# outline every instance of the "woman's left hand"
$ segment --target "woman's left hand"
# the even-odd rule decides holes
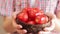
[[[38,34],[47,34],[51,32],[49,31],[52,31],[54,29],[55,25],[56,24],[52,22],[51,26],[49,27],[44,28],[45,31],[39,31]]]
[[[49,27],[45,27],[44,30],[46,31],[39,31],[38,34],[49,34],[55,27],[55,22],[54,24],[53,19],[55,16],[54,15],[48,12],[46,13],[45,14],[51,18],[52,18],[51,22],[51,26]]]

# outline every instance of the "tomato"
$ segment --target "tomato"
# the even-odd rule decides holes
[[[32,8],[27,8],[28,13]]]
[[[18,14],[18,19],[24,22],[26,22],[28,19],[28,14],[26,13],[21,12],[23,13]]]
[[[36,23],[33,21],[28,21],[27,24],[31,24],[34,25]]]
[[[24,22],[28,22],[28,24],[35,24],[35,23],[39,24],[43,24],[47,22],[48,21],[48,17],[44,15],[44,12],[43,11],[38,9],[39,8],[24,8],[21,13],[19,13],[17,17],[18,17],[18,19]],[[35,22],[34,23],[34,21],[35,21]]]
[[[37,9],[31,8],[30,12],[29,10],[28,13],[29,17],[33,18],[37,15],[34,15],[39,12]]]
[[[30,11],[32,9],[30,8],[25,8],[21,11],[25,13],[26,13]]]
[[[30,8],[30,10],[28,12],[29,17],[33,18],[37,16],[38,15],[44,15],[44,12],[43,11],[38,9],[39,8]]]
[[[27,8],[24,8],[23,10],[22,8],[22,12],[27,13]]]
[[[38,24],[44,24],[48,22],[48,17],[45,15],[39,15],[41,16],[37,16],[35,19],[35,22]]]
[[[36,12],[36,16],[43,15],[44,15],[44,13],[41,9],[37,14]]]

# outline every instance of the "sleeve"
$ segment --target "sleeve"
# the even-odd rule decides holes
[[[46,12],[51,12],[53,15],[56,8],[57,2],[59,0],[49,0],[47,5],[46,8]]]
[[[13,0],[0,0],[0,14],[4,16],[11,16],[12,15],[13,7]]]

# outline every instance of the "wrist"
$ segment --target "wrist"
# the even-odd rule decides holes
[[[12,17],[6,16],[4,16],[4,20],[3,23],[4,21],[3,26],[4,30],[9,33],[13,33],[15,30],[12,24]]]

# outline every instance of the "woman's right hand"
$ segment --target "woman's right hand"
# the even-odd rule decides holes
[[[18,12],[14,12],[13,15],[13,19],[12,17],[13,21],[12,19],[12,24],[15,30],[16,32],[17,30],[17,33],[21,34],[25,34],[27,31],[24,29],[20,29],[24,27],[22,25],[18,25],[15,20],[17,13]]]

